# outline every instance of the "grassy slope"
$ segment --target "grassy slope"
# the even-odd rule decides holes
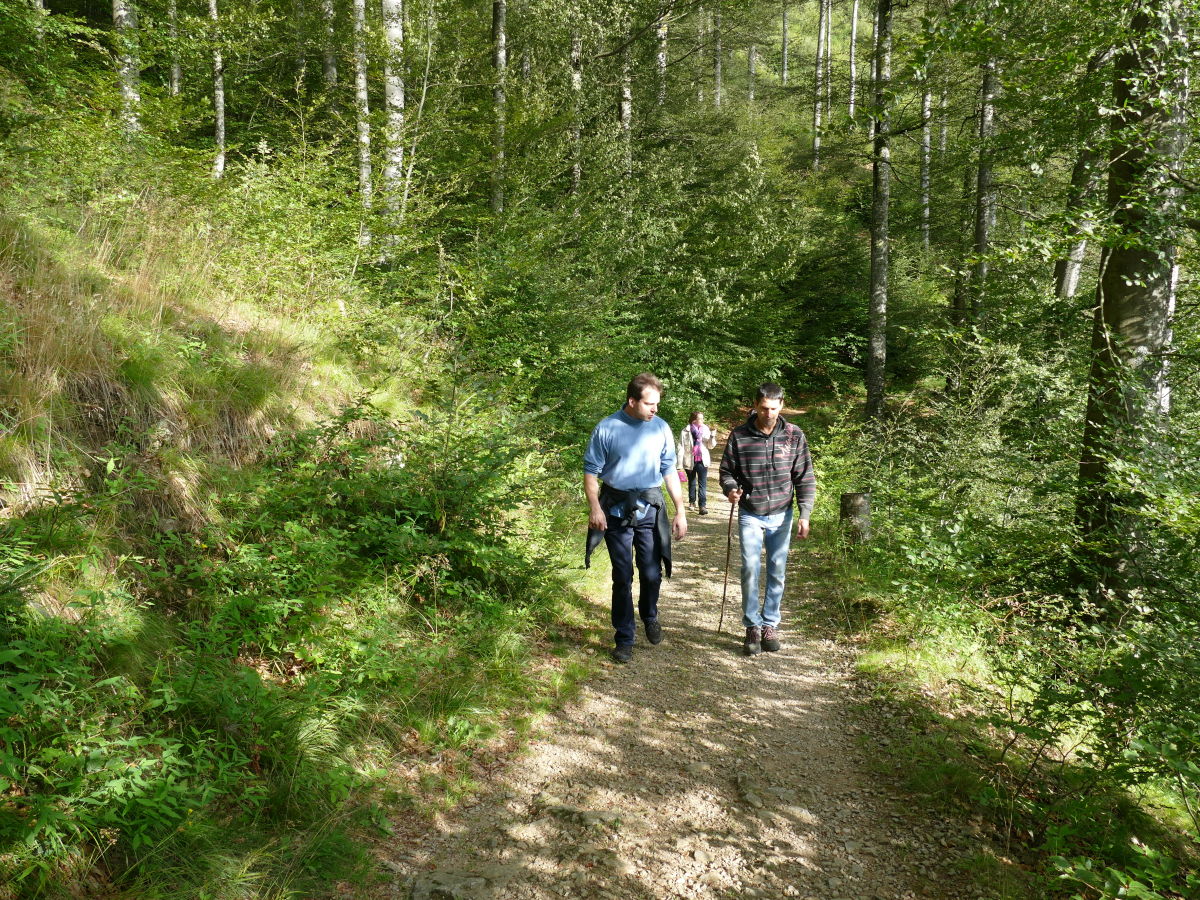
[[[0,647],[0,723],[0,896],[133,893],[139,896],[281,896],[289,890],[324,892],[338,877],[371,877],[361,841],[389,827],[385,807],[421,808],[453,798],[465,785],[472,755],[569,687],[578,670],[557,634],[579,624],[548,537],[568,527],[554,511],[532,517],[529,502],[557,490],[557,473],[488,428],[503,426],[503,410],[477,415],[488,398],[455,391],[456,402],[422,410],[422,398],[440,399],[438,349],[419,321],[380,318],[361,288],[323,267],[281,267],[269,250],[205,225],[206,211],[142,197],[111,212],[0,215],[0,498]],[[364,323],[387,330],[378,353],[364,357],[358,337]]]

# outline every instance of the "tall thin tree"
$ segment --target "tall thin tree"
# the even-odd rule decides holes
[[[327,89],[332,89],[337,86],[338,79],[334,0],[321,0],[321,12],[323,28],[323,51],[322,55],[323,71],[323,81]]]
[[[121,119],[122,129],[127,136],[141,131],[140,65],[137,14],[134,0],[113,0],[112,10],[117,51],[118,74],[122,104]]]
[[[857,82],[857,43],[860,0],[853,0],[851,15],[851,29],[848,56],[849,69],[848,74],[848,114],[852,125],[856,110]]]
[[[214,110],[214,134],[216,149],[212,170],[213,177],[219,179],[223,176],[226,164],[226,134],[224,66],[222,45],[223,41],[217,0],[208,0],[209,14],[212,25],[213,104]]]
[[[871,224],[870,293],[866,379],[867,394],[866,413],[868,419],[881,419],[885,408],[885,376],[887,353],[887,318],[889,293],[890,243],[889,223],[890,203],[890,133],[891,127],[890,96],[892,33],[892,0],[877,0],[876,58],[874,64],[874,101],[875,111],[873,157],[873,182]]]
[[[722,101],[723,85],[722,25],[720,0],[715,1],[713,15],[713,106],[720,109]]]
[[[921,139],[920,190],[921,213],[920,228],[922,246],[925,251],[930,250],[931,203],[932,122],[932,92],[927,75],[923,80],[921,116]]]
[[[976,189],[976,209],[974,225],[974,263],[971,275],[971,312],[974,319],[978,320],[983,310],[991,249],[992,234],[996,217],[996,202],[994,182],[995,151],[994,144],[996,95],[999,88],[998,62],[995,56],[989,56],[982,65],[981,98],[979,116],[979,150]]]
[[[177,0],[168,0],[167,11],[170,67],[169,72],[169,96],[178,96],[181,90],[182,74],[179,49],[178,9]]]
[[[353,32],[357,147],[360,199],[364,214],[363,224],[359,233],[359,242],[362,247],[370,244],[372,237],[370,218],[373,208],[372,160],[370,110],[368,83],[368,63],[366,35],[366,0],[353,0]]]
[[[820,169],[820,159],[823,118],[823,107],[825,94],[823,81],[824,75],[825,53],[826,21],[827,8],[825,0],[817,0],[818,6],[817,45],[815,62],[812,143],[812,166],[814,170]]]
[[[571,159],[571,193],[577,195],[580,191],[582,179],[582,147],[583,41],[578,6],[573,8],[573,23],[570,54],[570,82],[572,111],[570,129]],[[578,204],[574,210],[578,214]]]
[[[496,213],[503,212],[505,204],[507,100],[506,89],[508,60],[507,55],[507,0],[493,0],[492,33],[492,60],[494,72],[493,101],[492,179],[491,208]]]
[[[398,223],[399,208],[403,194],[404,176],[406,89],[404,76],[405,22],[404,0],[383,0],[381,5],[384,36],[384,50],[383,69],[386,122],[384,133],[384,159],[382,173],[382,187],[385,203],[391,220],[388,224],[388,237],[395,238],[393,230]]]

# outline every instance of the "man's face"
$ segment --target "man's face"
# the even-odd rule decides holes
[[[756,413],[756,424],[761,431],[768,432],[772,431],[776,425],[783,403],[782,399],[775,399],[763,398],[756,401],[754,408]]]
[[[640,399],[628,399],[626,409],[627,413],[632,417],[646,421],[651,420],[656,414],[660,400],[660,391],[650,387],[644,387]]]

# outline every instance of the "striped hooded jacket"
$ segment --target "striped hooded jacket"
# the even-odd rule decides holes
[[[754,515],[768,515],[786,510],[796,495],[799,519],[810,519],[814,502],[816,481],[807,440],[803,431],[780,416],[773,432],[766,436],[755,427],[753,413],[750,419],[730,433],[720,464],[719,481],[723,494],[740,487],[744,492],[740,502],[743,510]]]

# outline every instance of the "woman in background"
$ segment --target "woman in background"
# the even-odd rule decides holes
[[[716,433],[704,424],[704,414],[696,411],[691,413],[689,424],[681,430],[677,454],[678,463],[687,473],[689,509],[694,509],[698,501],[699,515],[707,515],[707,472],[711,464],[710,449],[715,447],[717,439]]]

